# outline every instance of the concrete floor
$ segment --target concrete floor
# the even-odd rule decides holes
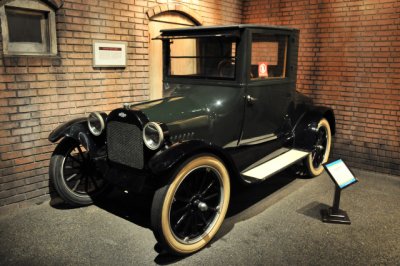
[[[151,264],[214,265],[371,265],[379,264],[400,265],[400,177],[396,177],[356,170],[355,172],[360,181],[342,192],[341,208],[347,211],[351,219],[352,225],[325,224],[320,221],[319,210],[328,207],[332,202],[334,187],[326,173],[315,179],[297,179],[292,170],[288,170],[259,185],[246,188],[234,194],[232,198],[228,216],[216,238],[208,247],[193,255],[181,258],[158,253],[159,248],[149,226],[149,207],[151,203],[151,195],[137,196],[113,193],[107,202],[84,208],[71,209],[63,205],[50,206],[49,202],[0,217],[0,265],[74,265],[147,265]]]

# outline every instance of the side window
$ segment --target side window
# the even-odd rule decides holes
[[[252,45],[250,75],[251,80],[262,80],[267,79],[286,78],[286,67],[287,53],[288,37],[284,35],[262,34],[256,33],[252,33]]]
[[[39,1],[13,0],[15,1],[10,1],[0,6],[0,13],[3,42],[3,53],[6,55],[57,55],[57,50],[55,22],[55,11]]]
[[[194,78],[209,79],[235,79],[236,61],[236,39],[232,38],[220,37],[214,36],[216,37],[208,37],[178,38],[170,40],[170,59],[168,75],[174,77],[182,77],[189,76]]]

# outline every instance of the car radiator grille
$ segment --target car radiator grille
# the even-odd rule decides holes
[[[143,145],[142,132],[136,125],[114,121],[110,121],[107,125],[107,142],[108,156],[109,160],[128,166],[139,169],[142,169],[144,164],[143,155]]]

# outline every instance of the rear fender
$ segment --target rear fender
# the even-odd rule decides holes
[[[296,123],[293,131],[294,137],[294,148],[311,151],[316,140],[318,128],[318,124],[321,119],[326,118],[330,124],[331,130],[332,135],[334,135],[336,130],[335,123],[335,119],[334,114],[332,109],[325,107],[314,107],[302,114]]]
[[[160,151],[151,158],[148,164],[149,168],[155,175],[159,175],[173,169],[185,160],[192,156],[203,153],[208,153],[213,154],[219,158],[224,164],[229,172],[231,178],[239,178],[240,176],[239,172],[230,155],[225,152],[224,150],[217,146],[210,143],[207,143],[200,140],[191,140],[179,143],[178,143],[171,146],[164,150]]]

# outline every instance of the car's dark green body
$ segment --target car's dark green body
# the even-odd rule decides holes
[[[334,134],[335,128],[335,120],[333,112],[330,108],[313,106],[308,98],[296,92],[297,57],[299,38],[299,31],[291,28],[251,25],[237,25],[233,26],[208,27],[168,30],[163,31],[161,37],[164,49],[164,69],[169,55],[167,50],[169,39],[181,36],[201,35],[206,36],[229,35],[238,38],[235,80],[202,79],[183,77],[169,77],[164,70],[164,85],[171,91],[170,97],[137,104],[129,104],[113,111],[106,117],[106,128],[111,121],[135,125],[141,130],[146,123],[150,121],[162,123],[165,130],[165,142],[159,149],[152,151],[143,146],[137,153],[145,159],[139,167],[131,167],[112,160],[108,156],[109,145],[114,145],[117,138],[110,140],[107,135],[107,130],[98,138],[88,132],[85,122],[76,121],[77,124],[67,124],[54,131],[49,138],[53,142],[65,136],[83,140],[91,153],[106,160],[110,179],[115,181],[116,173],[125,173],[125,179],[136,180],[136,176],[142,176],[140,180],[154,184],[153,180],[158,180],[187,157],[203,152],[214,153],[226,164],[232,178],[241,178],[240,173],[251,165],[282,147],[293,147],[311,152],[315,139],[315,127],[319,120],[324,117],[328,120]],[[288,36],[286,78],[252,81],[249,74],[252,32],[268,32]],[[129,146],[119,144],[121,149]],[[133,157],[136,151],[130,151]],[[121,112],[127,115],[120,116]]]
[[[146,187],[154,191],[151,209],[151,227],[160,246],[168,252],[180,255],[191,254],[206,246],[218,231],[228,210],[232,184],[237,182],[250,183],[260,182],[295,163],[301,162],[310,176],[319,176],[323,170],[323,165],[329,158],[332,136],[335,132],[335,118],[331,108],[314,106],[310,98],[296,92],[297,57],[299,34],[297,29],[252,25],[235,25],[215,27],[197,27],[162,31],[161,37],[163,48],[163,86],[164,98],[136,104],[126,104],[108,113],[93,112],[86,118],[77,118],[58,127],[48,137],[52,143],[64,138],[57,146],[50,161],[49,176],[56,190],[64,201],[74,206],[87,206],[106,194],[111,183],[128,191],[139,192]],[[180,38],[190,44],[183,49],[178,45]]]
[[[161,121],[167,125],[169,130],[171,142],[176,142],[191,139],[202,139],[224,148],[228,144],[234,142],[237,143],[240,137],[242,122],[243,109],[238,107],[244,107],[243,88],[230,86],[218,86],[218,89],[213,85],[174,84],[169,85],[173,88],[182,88],[175,91],[171,97],[165,99],[153,101],[149,103],[144,103],[132,106],[132,108],[141,110],[151,121]]]

